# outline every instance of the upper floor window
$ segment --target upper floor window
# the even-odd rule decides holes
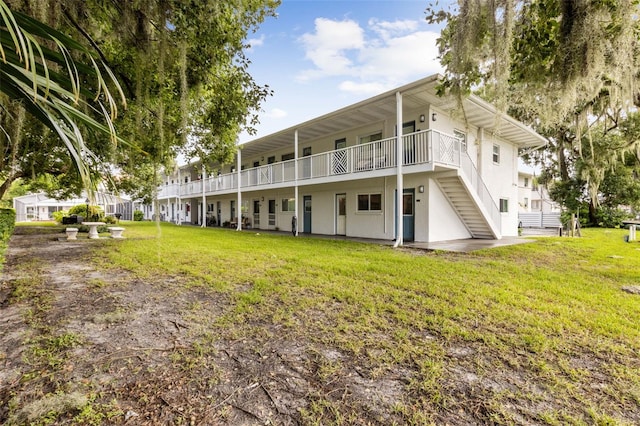
[[[342,139],[335,140],[335,150],[346,148],[346,138],[340,138]]]
[[[310,156],[312,153],[312,149],[309,145],[309,147],[304,147],[303,150],[303,156]]]
[[[288,154],[283,154],[281,158],[282,158],[282,161],[286,161],[294,159],[295,154],[293,153],[286,153]]]
[[[379,132],[377,133],[360,137],[359,139],[359,143],[362,144],[380,140],[382,139],[382,134],[383,133]]]
[[[529,183],[529,179],[530,178],[526,177],[524,179],[524,187],[528,187]]]
[[[267,159],[267,163],[270,164],[275,163],[275,156],[269,156]]]
[[[467,152],[467,134],[459,130],[454,130],[454,136],[459,140],[461,145],[460,148],[462,152]]]
[[[493,163],[498,164],[500,164],[500,146],[496,144],[494,144],[493,147],[492,155]]]

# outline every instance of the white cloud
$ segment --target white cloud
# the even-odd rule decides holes
[[[366,29],[353,20],[338,21],[319,17],[315,22],[315,29],[313,33],[306,33],[300,39],[306,52],[305,56],[313,63],[314,68],[305,70],[298,74],[298,79],[303,81],[319,79],[327,77],[344,77],[345,79],[338,87],[345,92],[364,94],[373,94],[409,81],[443,71],[437,59],[438,53],[436,43],[439,33],[426,30],[426,23],[418,20],[406,20],[386,21],[373,18],[369,19]]]
[[[380,93],[390,89],[391,87],[380,83],[374,82],[355,82],[350,80],[346,80],[339,84],[338,88],[342,91],[357,95],[371,95]]]
[[[305,80],[324,75],[336,75],[349,74],[354,62],[348,56],[348,51],[364,48],[364,30],[353,20],[336,21],[324,18],[316,18],[315,23],[315,33],[305,33],[300,39],[306,51],[306,57],[312,61],[316,68],[310,71],[303,72],[300,78]]]
[[[247,41],[250,46],[250,48],[246,50],[250,51],[254,49],[252,48],[263,46],[265,38],[264,35],[261,35],[260,38],[258,38],[248,39]]]
[[[274,119],[280,119],[284,118],[288,116],[287,112],[281,109],[277,108],[272,108],[271,110],[266,112],[263,117]]]

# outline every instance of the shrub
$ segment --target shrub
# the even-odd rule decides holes
[[[60,210],[62,211],[56,211],[52,213],[52,216],[55,221],[59,223],[62,223],[62,218],[67,216],[69,215],[68,211]]]
[[[16,214],[14,209],[10,208],[2,208],[0,211],[0,239],[3,241],[7,241],[11,236],[13,232],[15,226]]]
[[[614,208],[606,207],[602,207],[597,210],[596,215],[598,223],[598,226],[608,228],[618,228],[623,226],[622,222],[630,218],[631,216],[629,213],[623,210]]]
[[[115,217],[110,215],[111,216],[106,216],[101,220],[107,224],[116,224],[117,222],[116,218]]]
[[[144,217],[144,213],[143,212],[139,210],[135,210],[134,213],[134,221],[142,221]]]
[[[89,214],[87,214],[87,204],[79,204],[70,208],[68,212],[69,215],[75,215],[82,216],[86,221],[90,221],[94,219],[99,219],[104,217],[104,213],[102,209],[98,206],[93,205],[89,205]]]

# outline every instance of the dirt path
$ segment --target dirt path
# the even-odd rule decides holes
[[[401,399],[407,380],[407,372],[371,375],[347,355],[307,340],[302,336],[286,336],[274,325],[262,324],[263,334],[249,340],[228,333],[218,334],[214,322],[229,308],[225,294],[202,288],[185,290],[176,284],[176,277],[156,277],[148,281],[137,280],[125,271],[96,270],[91,260],[100,246],[113,243],[108,241],[60,241],[61,234],[27,227],[18,228],[10,243],[0,286],[0,424],[116,424],[139,425],[171,424],[224,425],[306,424],[334,408],[347,415],[348,424],[379,424],[404,423],[393,414],[393,408]]]

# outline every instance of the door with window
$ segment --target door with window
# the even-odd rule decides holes
[[[271,229],[275,228],[276,224],[276,201],[275,199],[271,199],[269,200],[268,201],[268,223],[269,229]]]
[[[260,200],[254,198],[253,203],[253,225],[252,223],[253,228],[259,229],[260,227]]]
[[[312,199],[310,195],[308,195],[303,197],[303,233],[311,233],[312,231],[311,223],[312,215],[311,217],[312,211],[312,205],[311,201]]]
[[[415,136],[411,136],[407,137],[403,137],[403,165],[409,165],[416,164],[417,160],[416,157]],[[410,121],[412,122],[403,123],[402,135],[407,135],[416,132],[415,121]]]
[[[346,235],[346,194],[336,194],[336,235]]]
[[[218,201],[216,206],[217,214],[217,225],[220,226],[222,225],[221,216],[221,201]]]
[[[403,190],[402,207],[403,241],[414,241],[415,235],[415,188],[407,188]],[[397,197],[393,197],[396,198],[395,210],[397,213]],[[397,236],[397,229],[396,234]]]

